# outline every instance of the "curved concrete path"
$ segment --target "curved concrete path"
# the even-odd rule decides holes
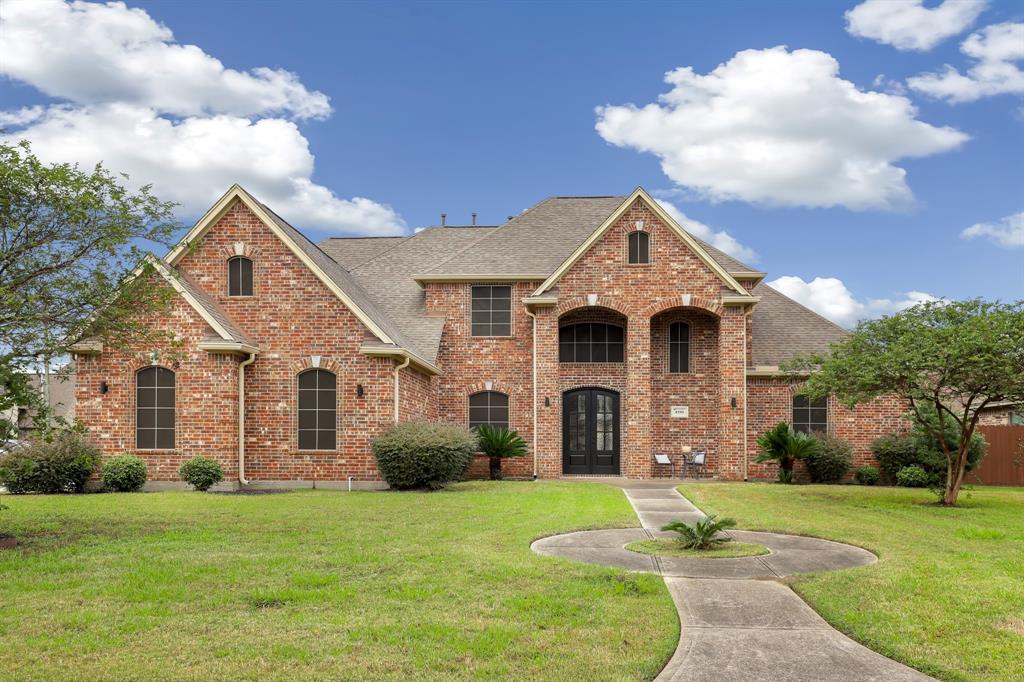
[[[849,568],[874,563],[878,558],[862,548],[814,538],[747,531],[728,531],[738,541],[761,543],[770,549],[769,555],[729,559],[685,559],[645,555],[625,550],[623,546],[637,540],[674,535],[659,530],[661,525],[678,518],[694,522],[705,515],[675,490],[675,483],[629,482],[622,488],[641,520],[642,528],[576,532],[537,540],[532,546],[536,553],[663,575],[678,610],[681,626],[680,640],[677,650],[656,681],[711,681],[842,682],[861,681],[922,682],[934,679],[872,651],[833,629],[788,587],[776,579],[796,573]]]

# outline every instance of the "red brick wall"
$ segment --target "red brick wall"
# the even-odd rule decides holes
[[[859,467],[866,464],[878,465],[870,449],[871,442],[882,435],[909,428],[905,407],[902,401],[894,397],[884,398],[860,405],[852,410],[843,407],[833,396],[828,399],[829,418],[829,433],[848,442],[854,447],[854,460],[850,475]],[[759,452],[756,440],[758,436],[783,421],[792,422],[792,397],[795,384],[784,378],[750,378],[747,387],[750,410],[748,417],[748,477],[752,479],[777,479],[777,466],[769,463],[759,464],[754,461]]]

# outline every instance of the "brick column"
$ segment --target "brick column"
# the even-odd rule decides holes
[[[561,396],[559,391],[558,336],[558,315],[553,307],[536,308],[537,340],[536,356],[537,368],[537,451],[535,455],[537,459],[538,478],[556,478],[562,475],[561,428]],[[551,405],[545,404],[547,399]]]
[[[626,357],[627,368],[626,393],[620,399],[621,444],[620,453],[620,470],[622,475],[632,478],[647,478],[651,476],[651,430],[652,426],[651,403],[651,371],[650,318],[643,316],[632,316],[628,318]]]
[[[743,307],[725,307],[720,321],[719,338],[719,367],[721,391],[720,395],[719,444],[717,469],[720,478],[732,480],[743,479],[744,439],[744,430],[746,367],[745,336],[746,330],[746,317]],[[734,398],[737,406],[731,406]]]

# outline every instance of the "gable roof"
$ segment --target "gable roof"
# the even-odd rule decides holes
[[[354,277],[301,233],[236,183],[211,208],[167,256],[166,261],[173,266],[185,255],[190,245],[201,239],[205,232],[217,222],[236,201],[241,202],[275,234],[342,302],[382,344],[393,349],[397,355],[405,355],[422,368],[435,373],[439,371],[431,361],[425,359],[421,350],[375,303]]]
[[[752,361],[754,366],[776,366],[798,354],[807,353],[827,353],[830,344],[840,341],[848,335],[848,331],[779,292],[766,284],[758,284],[752,291],[762,299],[753,309]]]

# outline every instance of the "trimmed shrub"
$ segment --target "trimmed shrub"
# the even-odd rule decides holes
[[[859,484],[868,486],[876,484],[880,478],[880,473],[878,468],[870,465],[865,465],[858,468],[854,475],[855,479]]]
[[[473,433],[464,427],[446,424],[418,422],[407,422],[395,426],[373,441],[372,448],[380,472],[390,487],[398,489],[414,489],[418,488],[439,489],[448,483],[462,478],[470,465],[477,447],[477,440]]]
[[[124,453],[110,459],[103,464],[100,477],[105,488],[117,492],[132,492],[141,489],[147,479],[147,468],[145,462],[137,456],[128,453]]]
[[[182,463],[179,469],[179,475],[182,480],[191,485],[198,491],[205,491],[223,479],[223,471],[220,463],[215,460],[201,456],[196,456]]]
[[[50,442],[39,440],[14,450],[0,458],[0,483],[12,493],[43,493],[48,494],[72,492],[79,493],[83,491],[85,484],[100,463],[100,450],[79,433],[67,431],[59,434]]]
[[[873,441],[871,445],[872,451],[879,463],[882,475],[888,483],[894,483],[896,475],[902,468],[917,464],[918,460],[913,438],[908,432],[897,432],[882,436]]]
[[[853,461],[853,448],[848,442],[827,434],[819,434],[814,437],[820,445],[817,449],[805,455],[804,460],[812,481],[818,483],[830,483],[842,480],[850,469]]]
[[[896,475],[895,479],[898,486],[919,488],[928,486],[932,480],[932,476],[922,468],[916,465],[913,465],[902,468]]]

